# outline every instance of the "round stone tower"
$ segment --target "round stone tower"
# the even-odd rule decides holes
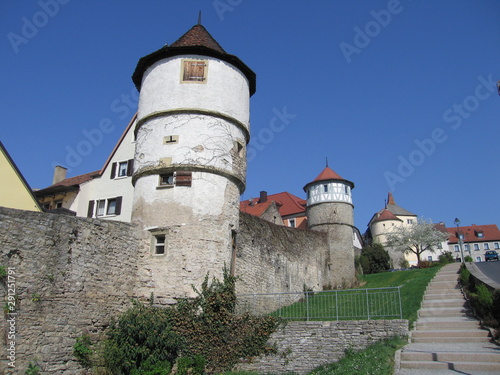
[[[178,40],[140,59],[132,78],[140,94],[136,129],[136,146],[133,177],[134,193],[132,221],[142,226],[148,250],[144,255],[140,277],[144,287],[143,293],[154,292],[156,296],[171,297],[193,295],[192,285],[199,286],[206,274],[220,278],[224,266],[231,267],[232,254],[239,221],[239,196],[245,190],[246,168],[246,146],[249,141],[249,101],[255,90],[255,74],[237,57],[226,53],[201,24],[193,27]]]
[[[344,179],[327,166],[313,181],[305,185],[304,189],[307,194],[307,216],[309,229],[327,232],[329,252],[325,256],[325,267],[324,271],[325,277],[324,287],[335,287],[353,285],[355,277],[353,237],[354,221],[353,214],[352,191],[354,183]]]

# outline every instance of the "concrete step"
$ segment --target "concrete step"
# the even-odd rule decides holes
[[[451,362],[487,362],[500,363],[500,354],[496,353],[468,352],[470,353],[438,352],[406,352],[402,351],[400,357],[402,361],[428,361]]]
[[[423,322],[417,321],[415,326],[417,330],[421,331],[432,330],[459,330],[480,329],[479,321],[464,321],[460,322],[454,321],[433,321]]]
[[[489,331],[477,329],[473,329],[469,330],[459,329],[461,330],[416,330],[411,332],[412,338],[439,338],[444,337],[448,338],[452,337],[469,338],[480,337],[485,338],[489,336]]]
[[[500,371],[500,364],[496,363],[484,362],[447,362],[425,361],[401,361],[401,368],[414,369],[425,369],[436,370],[445,369],[452,370],[457,372],[472,371],[489,371],[495,373]]]
[[[483,337],[416,337],[412,337],[411,342],[414,343],[488,343],[490,339]]]
[[[452,307],[461,308],[468,305],[466,301],[462,298],[458,299],[430,299],[429,300],[425,299],[422,303],[422,307],[425,308],[433,308]]]
[[[452,273],[449,273],[445,274],[439,274],[434,277],[431,281],[431,282],[438,281],[457,281],[459,276],[458,274]]]
[[[442,308],[421,308],[418,313],[420,317],[465,317],[471,311],[467,308],[445,307]]]
[[[426,291],[424,294],[424,300],[443,299],[458,299],[456,298],[464,299],[462,292],[458,289],[454,289],[452,290],[445,290],[447,291],[440,290]]]
[[[446,289],[444,290],[452,289],[456,289],[457,285],[458,285],[457,282],[449,281],[438,281],[436,282],[432,282],[427,286],[427,290],[441,290]]]

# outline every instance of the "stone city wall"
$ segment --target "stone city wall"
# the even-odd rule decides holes
[[[237,238],[235,265],[235,274],[239,279],[236,285],[237,294],[258,293],[302,292],[306,289],[319,291],[327,283],[324,279],[325,256],[328,252],[327,239],[326,233],[285,227],[274,224],[245,213],[240,213],[240,226]]]
[[[238,370],[253,371],[264,374],[268,373],[277,374],[288,373],[305,374],[321,365],[336,362],[343,357],[346,349],[361,350],[380,340],[395,336],[403,337],[408,335],[408,320],[370,320],[358,321],[290,322],[283,328],[272,334],[269,343],[277,348],[277,354],[270,356],[262,356],[238,365]]]
[[[72,354],[76,338],[85,333],[94,338],[109,324],[110,318],[130,307],[136,285],[138,244],[136,227],[125,223],[0,208],[0,266],[6,267],[9,274],[0,287],[0,300],[10,302],[11,310],[5,311],[0,323],[0,374],[23,374],[30,362],[38,362],[44,373],[65,374],[76,374],[82,371]]]

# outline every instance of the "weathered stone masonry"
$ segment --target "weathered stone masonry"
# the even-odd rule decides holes
[[[0,373],[12,374],[23,373],[29,362],[38,361],[45,373],[60,374],[79,374],[81,370],[72,354],[76,338],[86,333],[95,338],[107,327],[111,318],[117,316],[131,306],[132,298],[147,299],[153,292],[156,304],[165,302],[156,291],[155,284],[144,268],[144,258],[150,258],[149,243],[142,240],[143,232],[133,224],[0,208],[0,265],[15,269],[16,317],[15,368],[8,368],[7,354],[9,325],[6,318],[0,321],[1,346]],[[327,244],[327,234],[308,230],[296,230],[276,225],[242,213],[240,219],[235,265],[235,272],[240,278],[237,287],[239,293],[302,291],[305,283],[307,288],[321,289],[324,264],[323,249]],[[371,321],[365,322],[290,323],[285,330],[276,333],[273,340],[283,342],[281,353],[294,342],[298,349],[293,348],[292,353],[307,353],[307,361],[303,361],[300,354],[288,356],[286,361],[280,357],[257,361],[253,365],[265,372],[271,362],[278,369],[287,369],[295,363],[293,371],[299,372],[307,365],[335,361],[347,346],[358,348],[379,338],[395,334],[406,334],[405,323]],[[0,293],[2,305],[8,291],[2,282]]]
[[[138,244],[136,227],[130,224],[0,208],[0,265],[15,268],[15,292],[18,297],[15,320],[16,335],[15,354],[15,368],[8,367],[6,348],[8,327],[6,319],[1,319],[2,342],[1,349],[0,373],[22,374],[30,361],[37,361],[47,373],[62,374],[76,374],[81,371],[72,354],[75,339],[85,333],[95,336],[107,326],[111,317],[116,316],[130,306],[136,284]],[[0,288],[0,298],[3,304],[7,290],[2,284]]]
[[[260,357],[246,363],[239,365],[239,369],[246,371],[257,371],[261,373],[271,373],[275,374],[288,373],[306,374],[316,367],[321,365],[335,362],[343,357],[346,349],[361,350],[382,339],[397,336],[403,337],[408,335],[408,320],[367,320],[363,321],[337,321],[315,322],[290,322],[283,328],[274,333],[268,343],[277,347],[277,355]]]

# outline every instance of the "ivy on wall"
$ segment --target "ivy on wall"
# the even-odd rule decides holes
[[[80,364],[99,363],[111,374],[168,374],[173,366],[177,365],[179,371],[191,366],[190,374],[200,374],[204,371],[211,373],[229,370],[243,358],[274,352],[274,348],[267,346],[268,337],[281,325],[281,320],[274,317],[258,317],[247,314],[239,315],[235,313],[236,303],[235,286],[236,278],[224,269],[222,281],[206,276],[195,298],[180,300],[174,308],[164,308],[137,303],[111,324],[106,334],[106,339],[98,345],[101,349],[83,360],[79,357]],[[78,353],[85,352],[80,345]]]

